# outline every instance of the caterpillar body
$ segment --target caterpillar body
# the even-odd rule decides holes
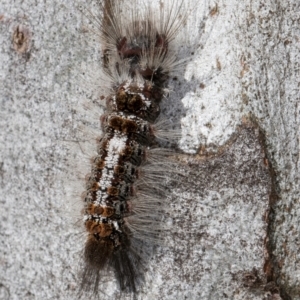
[[[156,11],[149,6],[139,7],[136,1],[132,5],[134,11],[129,11],[118,1],[109,0],[100,5],[103,15],[100,21],[96,20],[100,38],[105,51],[103,66],[103,81],[109,82],[109,93],[105,95],[106,113],[100,117],[103,134],[98,143],[97,154],[91,161],[91,171],[86,178],[86,189],[82,197],[84,204],[83,214],[84,225],[88,234],[84,252],[85,267],[83,272],[82,289],[96,292],[97,294],[104,270],[110,269],[114,271],[121,290],[135,292],[142,281],[145,258],[151,247],[159,242],[159,233],[164,226],[162,222],[163,201],[165,186],[163,173],[170,165],[167,159],[169,152],[158,147],[157,139],[158,131],[155,124],[160,114],[160,103],[167,94],[166,84],[170,73],[178,64],[175,50],[172,47],[172,43],[185,18],[182,2],[173,3],[169,9]],[[93,13],[87,15],[94,21]]]

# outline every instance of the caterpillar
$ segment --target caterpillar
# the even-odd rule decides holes
[[[102,135],[98,142],[96,156],[91,159],[91,171],[86,177],[86,186],[82,198],[84,204],[83,213],[83,220],[87,235],[84,252],[84,266],[82,274],[82,290],[92,290],[97,294],[105,271],[113,270],[121,291],[136,292],[144,279],[144,269],[153,247],[161,242],[160,233],[165,227],[162,220],[164,207],[163,202],[166,186],[164,173],[173,167],[168,158],[170,151],[162,148],[159,142],[165,131],[159,129],[160,103],[168,95],[167,82],[170,74],[179,64],[173,42],[186,17],[182,1],[175,1],[169,8],[161,7],[157,12],[149,5],[141,5],[136,1],[128,8],[124,2],[108,0],[98,6],[104,15],[98,20],[92,12],[88,11],[87,15],[96,25],[101,44],[104,50],[102,84],[108,85],[108,94],[101,97],[106,102],[106,113],[100,117]]]

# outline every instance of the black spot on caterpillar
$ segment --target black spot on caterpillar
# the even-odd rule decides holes
[[[102,82],[107,85],[108,94],[100,98],[105,98],[107,113],[101,116],[101,125],[103,134],[98,143],[97,155],[91,159],[91,172],[86,177],[86,189],[82,196],[84,207],[83,211],[85,228],[88,234],[85,247],[81,289],[98,294],[105,270],[113,270],[121,291],[136,292],[144,279],[144,272],[153,247],[161,242],[160,233],[165,227],[162,221],[163,215],[163,201],[166,189],[165,174],[173,165],[168,159],[170,151],[161,149],[158,142],[159,132],[155,124],[160,114],[160,103],[167,94],[166,83],[172,70],[181,63],[177,61],[176,51],[172,47],[172,42],[187,16],[182,1],[176,1],[169,7],[161,7],[157,12],[150,6],[140,6],[136,0],[129,11],[121,1],[105,1],[99,5],[104,15],[98,20],[90,10],[85,14],[96,26],[96,31],[104,48],[103,76]]]

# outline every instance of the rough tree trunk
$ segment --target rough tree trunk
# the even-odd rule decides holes
[[[299,139],[300,111],[299,101],[300,35],[300,2],[296,0],[219,0],[215,1],[205,0],[196,6],[197,0],[189,0],[190,16],[181,38],[180,58],[190,57],[189,63],[170,80],[171,94],[162,106],[164,114],[182,125],[181,151],[185,153],[179,156],[187,176],[173,189],[166,201],[170,207],[168,219],[173,225],[166,244],[157,249],[149,265],[149,277],[137,299],[300,299],[300,251]],[[68,188],[63,177],[66,168],[64,142],[78,140],[77,127],[81,115],[75,111],[79,102],[85,99],[95,99],[93,92],[78,87],[83,71],[90,76],[101,56],[101,48],[96,39],[88,44],[82,14],[73,1],[0,0],[0,189],[1,213],[0,224],[0,299],[74,299],[77,286],[78,259],[84,240],[75,218],[65,211],[64,189]],[[102,289],[114,299],[119,298],[113,284],[109,284]],[[91,1],[82,1],[86,7],[92,7]],[[107,299],[104,293],[100,298]],[[98,124],[96,119],[90,122]]]

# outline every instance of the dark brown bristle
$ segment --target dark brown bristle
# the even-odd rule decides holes
[[[99,269],[103,269],[112,256],[113,254],[114,247],[112,241],[108,239],[102,239],[98,240],[93,236],[95,235],[89,235],[86,245],[84,254],[86,262],[89,264],[89,267]]]

